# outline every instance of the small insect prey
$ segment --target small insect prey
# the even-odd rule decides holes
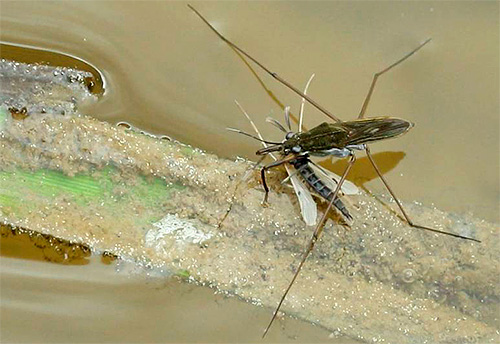
[[[281,154],[282,158],[263,167],[261,173],[267,199],[268,188],[265,179],[265,170],[283,164],[299,161],[299,164],[309,165],[308,156],[330,156],[340,158],[349,158],[348,164],[329,199],[329,204],[316,226],[294,275],[283,295],[267,327],[264,332],[263,337],[267,334],[280,309],[282,304],[298,275],[306,259],[314,247],[322,231],[323,225],[332,206],[336,204],[340,190],[351,168],[356,161],[355,150],[364,150],[371,164],[384,185],[395,201],[407,223],[412,227],[471,241],[480,242],[476,239],[416,224],[409,217],[372,157],[368,144],[373,142],[396,137],[406,133],[414,124],[403,119],[388,117],[364,118],[371,97],[378,78],[410,57],[430,41],[428,39],[403,57],[386,68],[374,74],[373,78],[357,119],[350,121],[342,121],[306,95],[223,36],[195,9],[190,5],[188,5],[218,36],[232,48],[253,62],[278,81],[306,100],[312,105],[332,119],[334,123],[323,123],[308,131],[295,133],[288,132],[282,142],[271,142],[260,140],[270,145],[257,151],[257,155],[266,155],[275,152]]]

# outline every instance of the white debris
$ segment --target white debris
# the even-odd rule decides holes
[[[176,214],[168,214],[157,222],[153,224],[153,228],[146,233],[145,240],[145,245],[160,250],[164,250],[174,244],[179,247],[185,246],[187,244],[200,244],[212,237],[212,233],[206,233],[198,229],[196,225],[197,220],[180,219]],[[203,226],[197,226],[201,228]]]

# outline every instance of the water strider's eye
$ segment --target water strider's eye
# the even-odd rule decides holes
[[[301,147],[299,146],[295,146],[291,148],[291,151],[294,153],[300,153],[301,151]]]
[[[293,137],[294,135],[294,133],[292,132],[287,132],[285,137],[287,140]]]

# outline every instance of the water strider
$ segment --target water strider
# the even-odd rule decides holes
[[[317,212],[316,205],[309,191],[304,185],[298,175],[303,179],[318,196],[324,199],[328,202],[332,200],[333,190],[337,187],[340,177],[316,164],[307,155],[298,155],[287,163],[294,167],[295,171],[290,170],[287,164],[284,165],[289,176],[282,181],[282,183],[290,180],[299,202],[302,216],[306,225],[311,226],[317,224]],[[261,142],[265,149],[271,149],[269,145],[270,141],[264,140],[262,136],[247,112],[246,112],[237,101],[236,103],[245,116],[249,121],[257,135],[257,137],[242,131],[238,129],[228,128],[230,130],[253,138]],[[289,107],[285,107],[285,121],[288,131],[283,125],[273,118],[268,117],[266,120],[276,126],[288,136],[293,134],[291,127],[290,120]],[[352,220],[352,217],[341,199],[336,197],[333,204],[346,220]],[[351,195],[360,193],[358,189],[353,183],[346,180],[341,186],[342,194],[346,194]],[[269,189],[265,180],[265,168],[261,169],[261,176],[266,192],[264,202],[266,204]],[[298,133],[302,132],[301,124],[303,117],[303,106],[299,114],[299,120]],[[277,159],[271,151],[262,156],[270,155],[276,163],[280,164],[278,158]]]
[[[262,180],[266,193],[265,200],[267,200],[268,189],[265,179],[265,170],[284,164],[298,161],[302,164],[309,164],[309,156],[330,156],[338,158],[349,158],[349,162],[333,192],[329,194],[329,203],[321,219],[316,226],[296,271],[288,287],[285,291],[263,335],[266,335],[275,319],[282,304],[308,256],[313,249],[317,241],[330,210],[338,198],[339,192],[351,168],[356,161],[355,150],[364,150],[372,166],[400,209],[406,222],[412,227],[471,241],[480,242],[476,239],[416,224],[410,218],[404,209],[401,203],[383,176],[371,154],[368,143],[396,137],[405,133],[413,127],[412,123],[402,119],[391,117],[385,117],[365,118],[366,111],[377,81],[379,77],[407,59],[419,50],[431,40],[428,39],[413,50],[386,68],[374,74],[371,84],[357,119],[350,121],[342,121],[312,99],[262,64],[222,35],[192,6],[188,5],[217,35],[231,47],[249,59],[278,81],[305,99],[312,105],[332,119],[334,123],[325,122],[308,131],[296,133],[288,132],[282,142],[264,142],[270,145],[257,151],[257,155],[265,155],[275,152],[280,153],[281,159],[264,166],[261,171]]]

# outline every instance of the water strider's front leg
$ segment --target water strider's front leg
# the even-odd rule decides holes
[[[268,205],[268,197],[269,189],[266,182],[265,173],[268,169],[279,166],[283,164],[287,163],[297,158],[297,156],[293,155],[290,156],[285,158],[281,160],[275,161],[269,164],[264,166],[261,170],[261,177],[263,186],[265,190],[265,195],[263,203],[264,207]]]

